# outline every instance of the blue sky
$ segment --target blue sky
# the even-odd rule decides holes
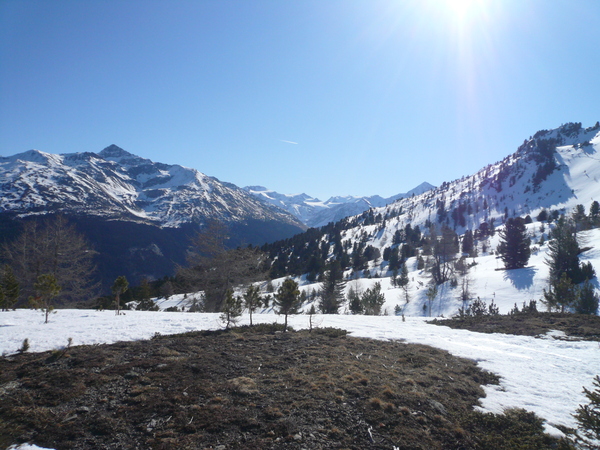
[[[239,186],[260,184],[283,193],[307,192],[324,200],[333,195],[391,195],[409,190],[424,181],[437,185],[472,173],[507,156],[536,131],[575,121],[589,127],[600,119],[600,0],[320,0],[316,1],[256,0],[164,1],[110,0],[62,1],[0,0],[0,155],[6,156],[34,148],[51,153],[98,152],[111,143],[151,160],[188,166]]]

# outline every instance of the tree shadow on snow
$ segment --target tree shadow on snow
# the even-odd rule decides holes
[[[533,267],[526,267],[526,268],[507,270],[504,271],[503,277],[505,281],[510,281],[514,287],[519,290],[528,289],[533,286],[533,280],[537,269]]]

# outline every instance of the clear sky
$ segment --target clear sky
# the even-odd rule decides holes
[[[184,165],[240,186],[262,185],[282,193],[306,193],[324,200],[333,195],[391,195],[409,190],[424,181],[437,185],[472,173],[507,156],[536,131],[575,121],[589,127],[600,119],[600,0],[161,0],[0,0],[0,155],[6,156],[34,148],[51,153],[98,152],[111,143],[154,161]]]

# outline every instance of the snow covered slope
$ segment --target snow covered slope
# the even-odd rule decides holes
[[[409,223],[425,228],[428,223],[445,224],[455,229],[460,234],[467,229],[476,230],[482,222],[493,220],[498,225],[508,217],[531,215],[532,219],[543,210],[570,211],[578,204],[583,204],[588,209],[593,200],[600,200],[600,124],[584,129],[580,124],[569,123],[553,130],[540,131],[522,144],[516,152],[501,161],[486,167],[473,175],[449,182],[415,197],[401,199],[383,208],[375,208],[373,212],[388,218],[382,240],[390,232]]]
[[[382,207],[399,199],[421,194],[435,187],[425,182],[405,193],[386,198],[377,195],[364,197],[350,196],[336,196],[324,201],[311,197],[306,194],[281,194],[261,186],[250,186],[243,188],[253,195],[270,204],[288,211],[309,227],[320,227],[331,222],[336,222],[346,217],[356,215],[374,207]]]
[[[148,222],[168,227],[176,227],[184,223],[196,222],[201,223],[209,218],[232,222],[248,220],[275,221],[293,225],[301,230],[304,226],[288,213],[266,205],[236,186],[222,182],[192,169],[181,166],[158,163],[136,156],[112,144],[99,153],[79,153],[55,155],[33,150],[7,157],[0,157],[0,211],[27,215],[51,212],[60,212]]]
[[[417,256],[408,257],[409,283],[408,292],[392,286],[388,261],[382,259],[386,252],[403,245],[407,224],[428,236],[430,226],[435,226],[439,232],[443,225],[455,230],[459,237],[467,230],[501,229],[507,218],[518,216],[532,218],[527,227],[532,240],[532,254],[527,268],[507,271],[496,253],[499,237],[498,233],[476,233],[477,256],[468,258],[466,262],[472,266],[467,276],[471,301],[479,297],[489,304],[493,300],[503,313],[508,313],[516,304],[520,308],[531,300],[539,300],[548,286],[547,247],[548,233],[553,225],[537,219],[543,210],[549,215],[570,214],[577,205],[583,205],[586,214],[594,200],[600,201],[600,123],[587,129],[578,124],[567,124],[553,130],[539,132],[523,143],[515,153],[473,175],[449,182],[422,194],[402,199],[384,207],[373,208],[357,216],[347,218],[333,225],[274,244],[268,249],[274,258],[277,277],[287,273],[296,276],[308,293],[320,289],[320,283],[310,283],[326,268],[325,260],[337,259],[342,262],[347,280],[346,293],[353,284],[359,292],[380,283],[386,299],[384,308],[390,315],[399,310],[410,316],[448,316],[456,314],[463,305],[459,299],[462,279],[458,274],[441,285],[429,312],[426,291],[431,282],[431,274],[418,267]],[[591,263],[600,274],[600,230],[596,229],[578,234],[583,241],[581,247],[592,247],[579,255],[582,261]],[[355,255],[365,254],[368,248],[373,256],[362,258],[369,261],[356,264]],[[452,287],[452,279],[459,284]],[[413,242],[413,248],[421,245]]]

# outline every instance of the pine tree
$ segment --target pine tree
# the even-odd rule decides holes
[[[337,314],[341,305],[342,305],[345,300],[344,292],[345,286],[345,282],[343,279],[343,272],[338,261],[333,261],[330,265],[329,269],[326,274],[320,294],[319,310],[324,314]]]
[[[156,304],[151,298],[151,292],[150,285],[147,279],[143,278],[141,283],[139,293],[139,297],[140,301],[137,306],[135,310],[148,311],[158,311],[159,307]]]
[[[287,320],[289,314],[296,314],[300,305],[299,300],[300,293],[296,282],[290,278],[286,278],[278,290],[274,297],[273,303],[277,309],[277,313],[285,315],[284,331],[287,331]]]
[[[385,297],[381,290],[381,284],[377,281],[372,288],[368,288],[363,294],[361,298],[362,306],[364,310],[364,314],[369,315],[380,315],[382,306],[385,302]]]
[[[52,304],[52,299],[60,293],[61,288],[57,283],[56,276],[49,274],[43,274],[38,277],[36,284],[34,284],[35,294],[30,300],[35,308],[40,307],[45,313],[45,323],[48,323],[48,319],[49,315],[54,308]]]
[[[600,225],[600,203],[597,201],[593,201],[590,207],[589,218],[590,223],[592,227],[596,227]]]
[[[358,288],[352,284],[348,292],[349,309],[351,313],[356,315],[361,314],[365,311],[361,301],[361,295]]]
[[[573,285],[570,278],[567,275],[565,271],[558,282],[551,284],[549,290],[543,290],[544,302],[549,310],[558,309],[562,312],[576,304],[577,298],[577,287]]]
[[[229,289],[225,293],[225,298],[222,303],[223,304],[222,311],[220,316],[220,320],[225,324],[225,328],[228,329],[233,324],[237,323],[241,315],[243,310],[242,299],[238,296],[234,297],[233,290]]]
[[[400,268],[400,264],[401,260],[398,247],[395,247],[390,250],[389,257],[389,262],[388,269],[392,271],[397,270]]]
[[[474,247],[474,241],[473,232],[469,229],[470,230],[466,230],[463,236],[462,242],[462,246],[461,251],[469,255],[473,255]]]
[[[589,228],[589,221],[587,215],[586,215],[584,206],[581,204],[577,204],[572,214],[572,219],[574,223],[577,231],[585,230]]]
[[[578,442],[582,448],[593,450],[597,450],[600,439],[600,376],[596,376],[593,382],[594,390],[589,390],[584,387],[584,393],[590,403],[586,405],[580,405],[574,416],[578,424],[578,429],[577,434]]]
[[[576,312],[582,314],[596,314],[599,304],[599,298],[595,291],[593,284],[587,280],[580,288],[578,294],[578,298],[576,304]]]
[[[129,287],[129,284],[125,276],[119,276],[115,281],[111,289],[113,294],[115,295],[115,307],[116,315],[120,315],[120,302],[121,304],[120,295],[127,291]]]
[[[501,240],[497,250],[500,254],[507,270],[522,268],[526,266],[531,254],[530,246],[531,241],[527,234],[527,230],[523,220],[519,217],[515,218],[509,218],[506,223],[505,228],[499,232]]]
[[[400,273],[396,280],[396,284],[401,287],[403,287],[407,286],[409,282],[408,269],[405,261],[402,261],[400,269]]]
[[[7,264],[1,268],[0,287],[0,310],[8,310],[14,307],[20,295],[20,285],[13,272],[12,267]]]
[[[247,289],[243,296],[244,300],[244,307],[247,308],[250,316],[250,325],[253,326],[252,317],[253,312],[262,304],[259,287],[251,284]]]
[[[549,272],[550,284],[553,285],[559,281],[564,272],[572,282],[576,284],[583,281],[578,256],[580,250],[577,239],[574,225],[561,216],[550,233],[550,240],[548,244],[548,252],[549,258],[545,261],[549,268]]]

